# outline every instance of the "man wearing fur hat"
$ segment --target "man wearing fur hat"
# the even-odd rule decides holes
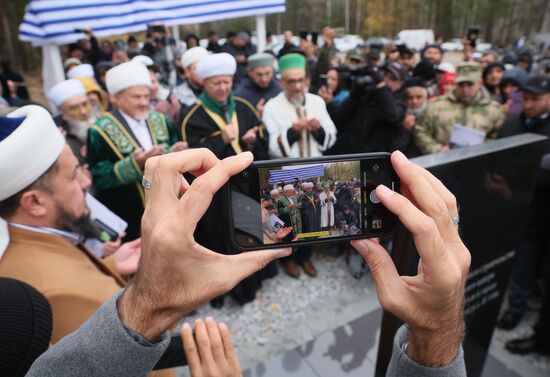
[[[93,184],[97,191],[97,198],[128,223],[126,240],[139,238],[141,218],[144,207],[144,194],[141,182],[145,161],[150,157],[173,151],[184,149],[184,144],[177,141],[177,135],[169,119],[162,114],[149,111],[151,78],[148,70],[143,64],[136,62],[127,62],[110,69],[106,76],[106,85],[115,109],[102,117],[90,129],[88,140],[88,160],[93,177]]]

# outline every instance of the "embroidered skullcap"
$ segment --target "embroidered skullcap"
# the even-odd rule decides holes
[[[279,59],[279,71],[282,73],[290,69],[304,69],[305,71],[306,65],[306,60],[304,56],[300,54],[296,53],[291,53],[285,55]]]

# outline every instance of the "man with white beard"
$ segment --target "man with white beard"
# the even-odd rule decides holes
[[[325,102],[321,97],[307,92],[306,61],[305,57],[296,53],[291,53],[279,58],[279,67],[281,74],[280,84],[283,90],[280,94],[268,101],[265,106],[262,119],[270,136],[269,143],[269,153],[272,158],[291,157],[309,157],[320,156],[336,142],[336,128],[327,111]]]
[[[115,110],[106,113],[90,128],[87,147],[88,152],[87,157],[98,199],[128,223],[125,240],[132,240],[139,237],[141,219],[144,208],[144,194],[142,183],[143,170],[147,159],[167,152],[183,150],[186,146],[178,138],[170,120],[161,113],[149,111],[150,98],[151,76],[145,65],[137,62],[126,62],[111,68],[106,75],[106,85]]]
[[[92,107],[87,95],[86,90],[82,83],[76,79],[68,79],[57,84],[48,91],[47,96],[49,100],[56,108],[59,113],[54,119],[57,126],[62,129],[66,137],[67,144],[69,145],[81,163],[86,160],[86,148],[88,129],[95,123],[96,119],[92,112]]]

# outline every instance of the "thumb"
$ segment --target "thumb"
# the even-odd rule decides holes
[[[259,271],[272,261],[276,259],[288,256],[292,253],[292,248],[285,248],[283,249],[271,249],[256,251],[245,252],[238,254],[228,256],[229,262],[230,262],[228,267],[232,272],[227,276],[232,276],[237,280],[233,282],[236,284],[254,273]]]
[[[361,240],[355,240],[351,242],[352,246],[363,256],[368,265],[375,283],[378,297],[381,304],[386,310],[389,305],[389,300],[396,303],[402,295],[404,288],[402,281],[392,260],[389,254],[381,245],[370,239],[363,239]]]

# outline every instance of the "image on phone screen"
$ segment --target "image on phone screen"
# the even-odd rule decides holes
[[[380,236],[392,231],[396,222],[395,218],[379,201],[374,191],[379,184],[384,184],[393,189],[398,190],[398,181],[388,156],[371,156],[367,158],[326,158],[307,161],[274,163],[264,162],[255,164],[240,174],[232,178],[230,186],[230,214],[232,225],[232,241],[238,249],[245,249],[259,247],[320,243],[337,240]]]

